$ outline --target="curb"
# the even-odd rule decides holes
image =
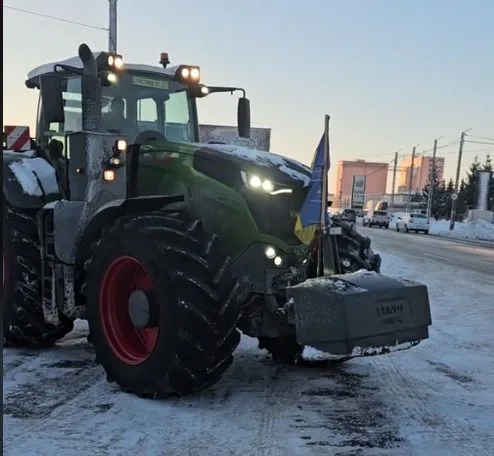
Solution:
[[[446,236],[438,234],[433,234],[429,233],[430,236],[438,237],[439,238],[460,243],[474,245],[481,246],[494,249],[494,241],[482,240],[476,240],[464,239]]]

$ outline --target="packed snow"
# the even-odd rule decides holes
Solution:
[[[491,456],[494,452],[494,342],[493,283],[494,249],[462,244],[431,236],[410,236],[385,230],[364,229],[366,234],[374,232],[373,249],[383,256],[382,273],[394,277],[405,277],[428,285],[432,314],[431,337],[412,349],[382,356],[357,358],[343,363],[323,360],[320,352],[308,349],[303,355],[321,362],[295,367],[282,366],[274,363],[258,349],[256,340],[244,338],[235,354],[235,362],[219,383],[194,396],[163,401],[146,400],[121,392],[116,385],[107,383],[102,368],[94,363],[94,352],[86,340],[87,325],[77,320],[76,329],[54,348],[42,350],[4,349],[4,455],[45,456],[56,454],[67,456],[172,455],[197,456],[207,453],[217,456],[327,456],[331,455],[410,456]],[[425,248],[433,254],[424,262]],[[479,268],[470,267],[475,256]],[[444,246],[448,247],[448,255],[441,253]],[[391,245],[389,234],[397,240]]]
[[[490,241],[494,242],[494,223],[483,220],[477,220],[470,222],[455,222],[454,228],[451,232],[449,229],[450,224],[449,220],[431,220],[430,227],[430,234],[458,239],[473,240]]]
[[[260,166],[274,166],[292,178],[303,182],[306,187],[309,183],[311,177],[294,169],[292,163],[305,170],[310,174],[310,168],[303,164],[296,161],[271,152],[267,152],[240,146],[215,144],[204,144],[205,147],[238,157],[255,163]]]

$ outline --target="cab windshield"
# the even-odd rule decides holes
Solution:
[[[194,142],[196,133],[193,120],[194,112],[191,100],[187,92],[187,86],[160,75],[138,72],[127,71],[120,75],[119,82],[108,87],[102,87],[102,119],[103,129],[113,133],[124,135],[132,141],[140,133],[144,131],[156,131],[165,136],[167,140],[175,142]],[[63,95],[64,101],[65,122],[63,124],[55,123],[50,123],[48,135],[53,136],[62,136],[69,132],[82,130],[81,80],[77,77],[68,77]]]

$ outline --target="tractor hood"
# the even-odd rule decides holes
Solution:
[[[307,187],[309,183],[311,175],[311,169],[307,166],[295,160],[272,153],[234,145],[214,144],[196,144],[199,148],[195,153],[196,163],[200,162],[205,166],[209,165],[226,166],[226,169],[234,167],[246,172],[259,174],[261,176],[272,180],[281,184]]]

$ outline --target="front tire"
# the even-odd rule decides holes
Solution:
[[[97,360],[106,371],[108,380],[117,382],[123,390],[143,396],[164,397],[171,395],[186,395],[203,389],[215,383],[232,363],[232,355],[240,341],[240,334],[236,328],[240,313],[238,295],[239,287],[229,270],[229,260],[219,252],[214,237],[205,233],[199,222],[188,223],[183,218],[159,213],[150,213],[122,218],[109,228],[93,246],[91,260],[86,264],[87,276],[86,294],[90,337],[95,349]],[[133,323],[129,309],[130,296],[142,292],[148,297],[149,309],[147,327]]]
[[[39,346],[46,347],[50,346],[63,337],[73,329],[73,321],[59,315],[60,325],[55,325],[45,322],[42,304],[41,279],[41,260],[39,236],[38,236],[35,210],[23,210],[12,207],[3,197],[2,206],[4,224],[3,229],[3,282],[2,291],[3,327],[4,332],[3,341],[4,346]]]

